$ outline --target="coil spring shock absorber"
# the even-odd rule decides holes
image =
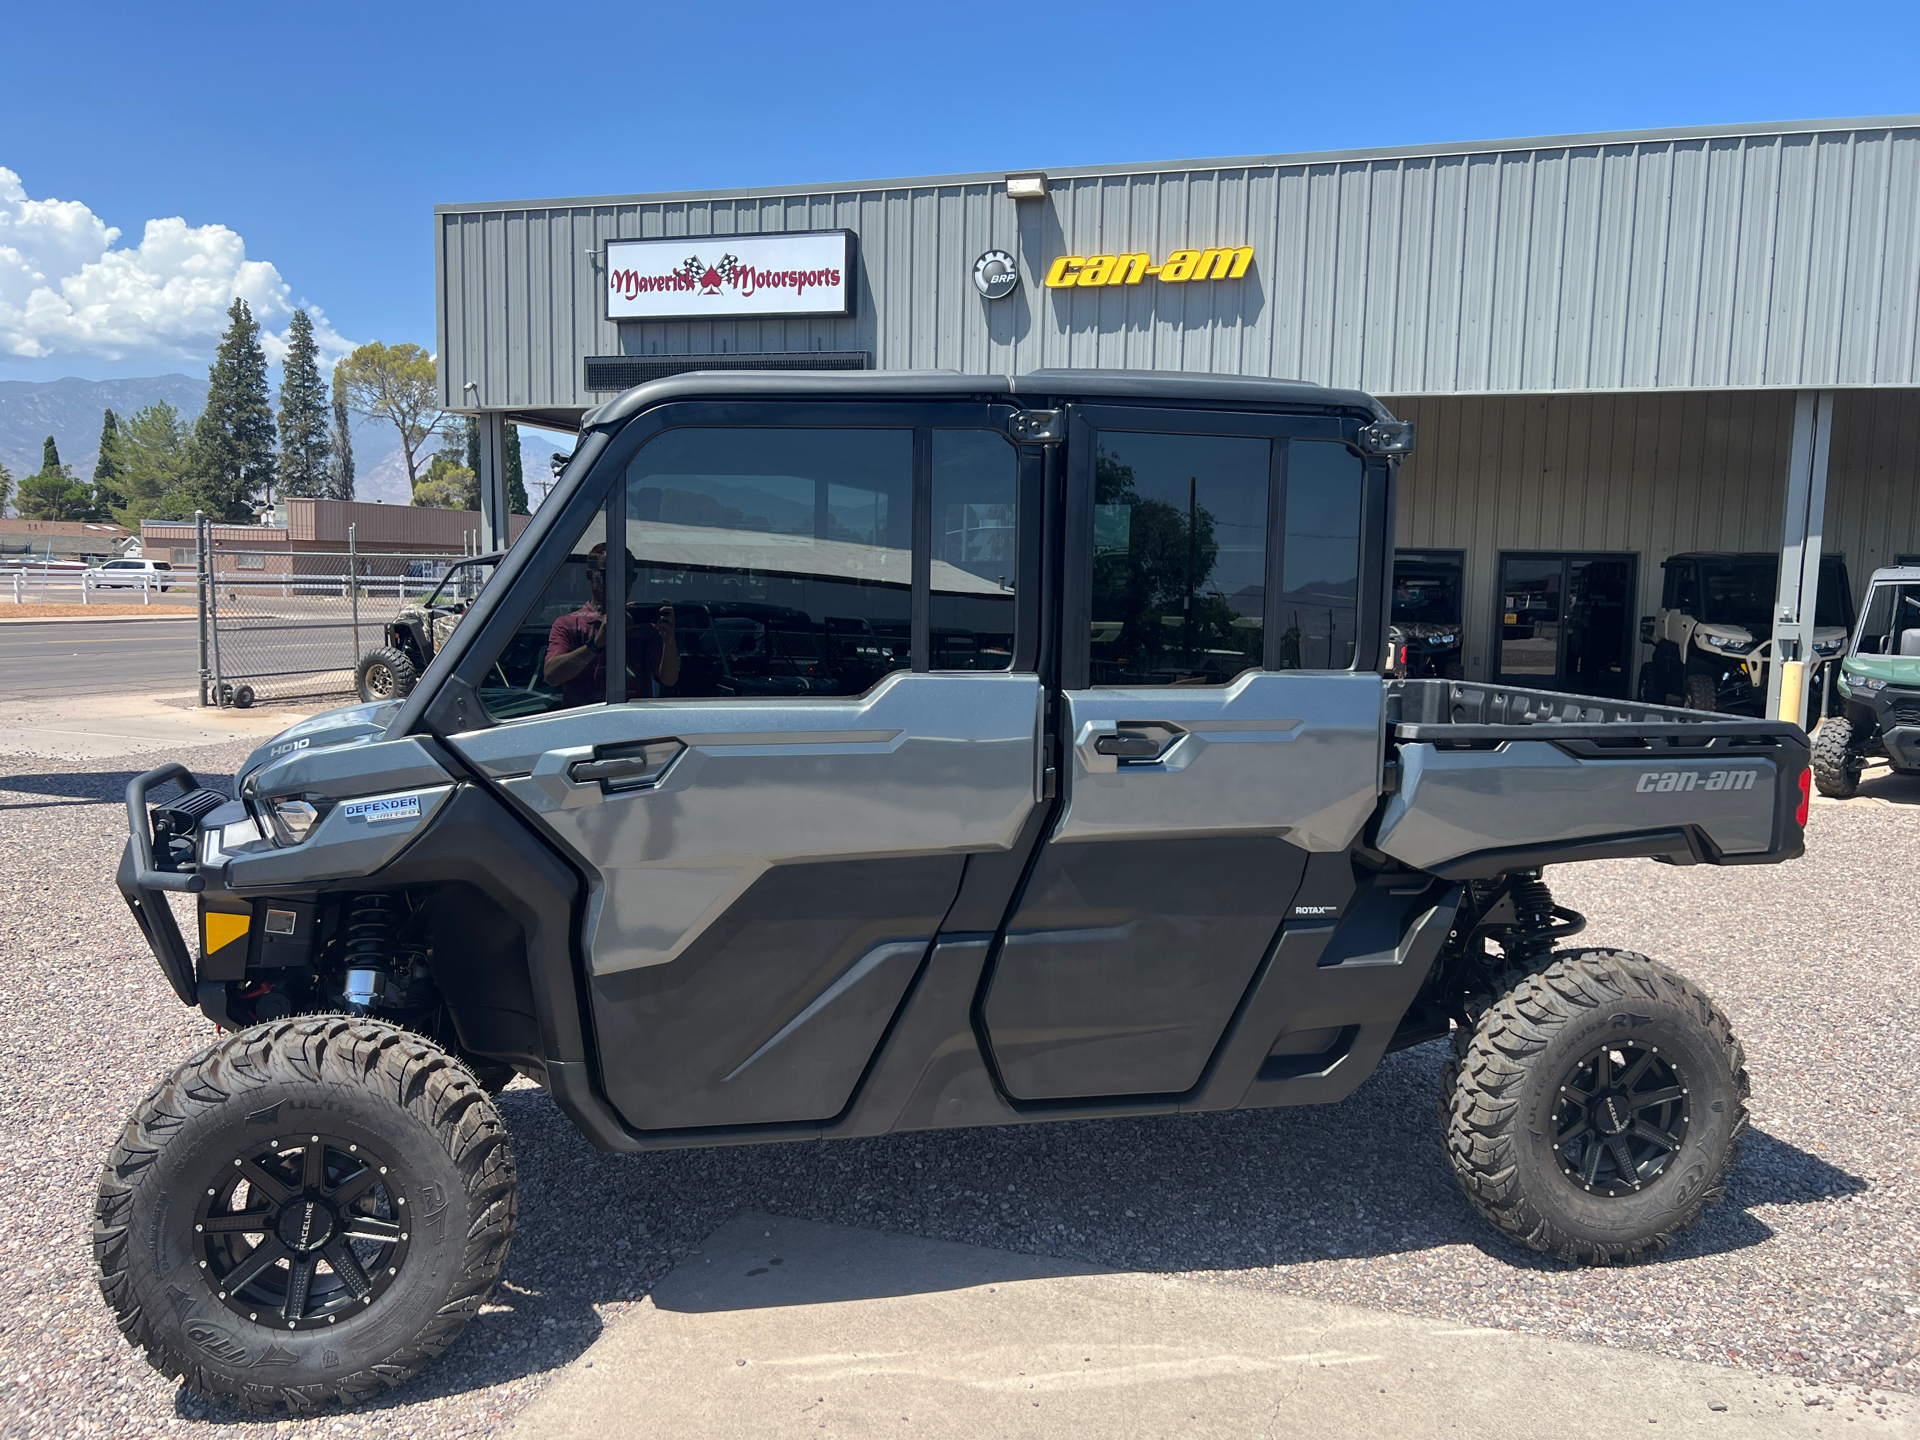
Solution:
[[[367,892],[354,897],[349,906],[346,928],[344,1001],[349,1013],[366,1014],[380,1002],[388,989],[397,921],[398,896]]]
[[[1511,963],[1524,968],[1532,966],[1547,957],[1557,942],[1585,929],[1586,919],[1577,912],[1555,904],[1539,869],[1516,873],[1509,891],[1517,922],[1500,943]]]

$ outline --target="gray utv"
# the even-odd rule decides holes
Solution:
[[[179,998],[220,1029],[139,1104],[101,1171],[94,1233],[101,1287],[126,1336],[194,1391],[261,1409],[363,1399],[418,1372],[480,1310],[504,1264],[516,1214],[514,1158],[491,1093],[517,1074],[544,1088],[595,1146],[612,1151],[868,1137],[910,1130],[1334,1103],[1392,1052],[1435,1041],[1443,1153],[1474,1206],[1516,1244],[1576,1262],[1616,1262],[1660,1249],[1720,1196],[1746,1123],[1747,1071],[1727,1019],[1696,986],[1649,958],[1587,942],[1543,877],[1554,863],[1639,857],[1677,865],[1769,864],[1802,853],[1809,777],[1805,735],[1784,724],[1440,678],[1388,678],[1396,470],[1414,435],[1368,395],[1290,383],[1158,374],[1045,372],[1023,375],[695,375],[647,384],[590,413],[567,475],[403,701],[312,718],[260,748],[225,791],[168,764],[131,782],[120,888]],[[194,896],[198,934],[182,937],[168,897]]]

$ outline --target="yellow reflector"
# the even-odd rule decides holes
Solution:
[[[211,954],[237,939],[243,939],[247,934],[250,924],[250,915],[213,912],[205,913],[204,922],[207,954]]]

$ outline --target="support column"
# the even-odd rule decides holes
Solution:
[[[1817,599],[1834,403],[1833,391],[1802,391],[1797,394],[1784,509],[1782,545],[1768,682],[1767,715],[1803,724],[1808,669],[1815,660],[1812,644]]]
[[[509,534],[508,507],[504,475],[505,420],[501,412],[484,412],[477,417],[479,447],[479,472],[478,476],[481,540],[481,550],[486,554],[507,548]]]

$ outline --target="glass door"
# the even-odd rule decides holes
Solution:
[[[1558,553],[1501,555],[1495,679],[1535,688],[1621,698],[1628,696],[1632,667],[1632,618],[1638,557],[1630,553]]]

